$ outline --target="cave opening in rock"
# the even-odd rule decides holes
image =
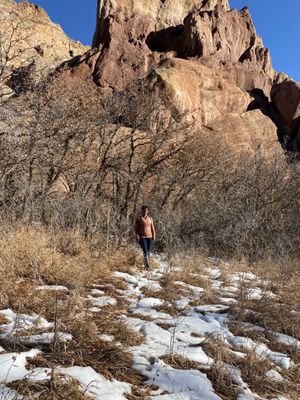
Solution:
[[[146,39],[146,43],[150,50],[162,53],[173,52],[175,57],[183,59],[187,59],[193,57],[199,58],[199,57],[203,56],[203,46],[201,40],[197,37],[193,36],[190,31],[185,25],[179,25],[171,27],[158,31],[151,32]]]
[[[253,99],[246,110],[249,111],[259,109],[263,114],[270,118],[277,127],[277,131],[278,139],[281,144],[283,148],[287,149],[288,144],[291,139],[291,129],[280,114],[274,103],[270,101],[268,97],[267,97],[262,89],[256,88],[248,92]]]
[[[255,88],[255,89],[248,91],[249,95],[251,96],[253,100],[252,101],[249,105],[247,109],[247,111],[255,110],[256,109],[260,109],[265,115],[265,112],[267,108],[269,103],[269,99],[268,98],[265,94],[262,89]]]
[[[183,39],[184,33],[184,25],[179,25],[174,27],[170,27],[159,31],[155,31],[150,33],[147,38],[146,41],[147,46],[149,47],[151,51],[164,52],[172,51],[179,52],[182,46]]]

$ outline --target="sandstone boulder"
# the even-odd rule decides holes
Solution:
[[[153,28],[153,21],[145,16],[141,17],[138,15],[128,18],[121,13],[117,13],[112,16],[108,17],[106,22],[107,26],[106,37],[107,42],[103,45],[101,53],[96,63],[93,78],[96,84],[103,89],[110,88],[119,90],[124,88],[127,84],[144,75],[156,64],[155,57],[145,43],[146,38]]]
[[[177,52],[177,56],[185,58],[196,57],[201,62],[215,69],[221,70],[225,76],[230,78],[235,81],[238,87],[245,91],[250,91],[254,89],[261,89],[269,98],[274,74],[269,49],[264,48],[261,38],[257,34],[250,15],[249,10],[245,8],[239,12],[235,9],[229,11],[223,8],[217,8],[209,14],[201,9],[196,8],[188,15],[184,22],[184,27],[180,40],[178,40],[181,45]]]
[[[296,82],[283,73],[277,75],[272,88],[272,100],[288,124],[293,125],[291,124],[295,123],[300,116],[300,83]]]
[[[235,86],[233,82],[224,79],[222,75],[194,61],[190,61],[179,59],[167,59],[146,78],[150,90],[154,90],[159,87],[159,93],[166,98],[169,103],[171,108],[181,115],[185,114],[189,119],[194,121],[199,125],[205,125],[219,118],[223,118],[230,113],[234,112],[239,113],[245,112],[250,101],[250,96]]]
[[[216,136],[216,147],[221,140],[228,148],[233,150],[236,155],[243,153],[251,154],[253,155],[259,151],[268,156],[268,155],[272,157],[278,155],[281,159],[283,156],[281,145],[278,141],[276,125],[266,116],[259,110],[248,111],[248,112],[239,114],[235,113],[230,114],[225,117],[214,121],[206,127],[211,130],[211,134]]]

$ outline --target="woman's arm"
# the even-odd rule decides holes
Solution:
[[[153,240],[156,240],[156,233],[153,220],[152,218],[151,227],[151,231]]]
[[[140,238],[139,237],[139,220],[137,217],[135,225],[135,233],[136,239],[138,242]]]

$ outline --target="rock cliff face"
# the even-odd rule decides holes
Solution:
[[[235,9],[231,10],[228,0],[142,0],[138,2],[133,0],[98,0],[97,22],[93,50],[69,64],[73,74],[92,78],[102,93],[106,94],[125,89],[128,84],[140,80],[152,90],[154,86],[159,86],[161,92],[176,112],[188,114],[198,126],[202,126],[220,120],[225,128],[227,119],[235,119],[238,123],[228,123],[228,132],[232,129],[233,142],[240,136],[248,143],[238,148],[250,148],[255,141],[248,133],[242,136],[235,134],[235,130],[249,132],[252,123],[254,135],[260,136],[258,127],[260,122],[267,126],[263,141],[264,145],[268,136],[272,146],[279,146],[277,133],[282,143],[286,142],[286,136],[290,134],[295,123],[285,116],[284,105],[285,92],[282,81],[279,86],[277,74],[273,69],[269,49],[264,48],[262,40],[257,34],[247,6],[240,11]],[[259,109],[268,117],[258,118],[257,114],[249,114],[245,111]],[[273,85],[278,81],[276,92]],[[236,115],[245,115],[237,120]]]
[[[290,129],[287,145],[287,149],[293,151],[300,152],[300,84],[290,79],[287,75],[281,73],[277,75],[276,79],[272,88],[272,100]]]
[[[96,67],[95,80],[100,87],[120,88],[128,83],[131,79],[140,77],[166,57],[171,56],[186,59],[195,59],[211,68],[221,71],[225,77],[234,80],[238,87],[245,91],[249,91],[259,88],[269,97],[274,76],[269,50],[264,48],[261,40],[257,35],[247,7],[239,12],[235,9],[231,11],[227,0],[188,0],[182,1],[160,0],[136,2],[132,0],[122,1],[98,0],[98,17],[96,30],[94,38],[94,47],[103,48]],[[119,70],[118,78],[113,73],[107,81],[105,69]],[[123,83],[119,81],[122,75]]]
[[[10,84],[10,72],[16,71],[19,68],[28,68],[27,73],[31,69],[36,78],[40,75],[44,76],[54,69],[64,61],[81,54],[85,53],[89,48],[88,46],[83,46],[80,42],[70,39],[63,31],[59,25],[52,22],[45,11],[41,8],[33,4],[26,2],[17,3],[12,0],[0,0],[0,25],[1,43],[2,47],[1,52],[7,52],[7,64],[3,55],[1,65],[5,64],[5,71],[0,78]],[[19,74],[14,73],[14,77]]]
[[[34,22],[34,32],[26,38],[26,46],[31,48],[35,63],[45,66],[47,71],[64,61],[62,72],[68,76],[92,79],[103,95],[109,95],[117,91],[126,90],[127,86],[136,81],[148,86],[150,92],[156,86],[177,113],[187,114],[200,127],[220,120],[225,127],[227,119],[231,121],[234,115],[243,115],[238,124],[228,123],[232,130],[232,138],[236,138],[235,129],[239,130],[248,132],[252,124],[255,135],[260,136],[257,120],[265,125],[268,119],[267,133],[271,144],[275,146],[277,135],[284,146],[293,151],[300,150],[300,133],[299,118],[300,86],[285,76],[277,73],[273,70],[269,49],[264,48],[262,40],[257,34],[247,6],[241,10],[231,9],[228,0],[98,0],[96,31],[94,37],[93,48],[85,52],[86,48],[66,37],[59,26],[52,24],[44,10],[28,3],[15,3],[9,0],[0,0],[0,8],[7,13],[13,7],[16,14],[29,15]],[[255,141],[246,133],[243,137],[247,144],[239,148],[250,148]],[[267,116],[260,119],[256,116],[260,111]],[[248,112],[259,109],[255,113],[248,117]],[[266,143],[266,135],[262,143]],[[273,129],[269,129],[273,122]]]
[[[250,96],[246,93],[242,91],[231,82],[223,78],[221,74],[214,71],[194,61],[190,61],[173,58],[174,59],[167,59],[146,78],[148,85],[150,91],[154,86],[158,86],[158,91],[164,98],[168,98],[171,106],[178,114],[184,114],[195,123],[198,125],[206,125],[217,119],[223,119],[231,113],[242,113],[246,111],[250,101]]]
[[[151,19],[154,23],[154,29],[159,30],[180,24],[192,8],[197,5],[200,5],[202,10],[211,11],[219,4],[223,4],[224,8],[229,9],[228,0],[155,0],[151,1],[147,0],[114,0],[110,1],[106,0],[98,0],[96,33],[95,31],[93,46],[97,46],[105,41],[106,34],[105,29],[105,24],[108,17],[116,13],[120,13],[127,18],[131,18],[137,15],[142,15]]]

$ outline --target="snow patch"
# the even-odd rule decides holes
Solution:
[[[10,388],[4,385],[0,385],[0,399],[7,400],[25,400],[25,397],[18,394],[17,392]]]
[[[158,298],[148,297],[150,298],[144,298],[138,301],[137,306],[143,308],[150,308],[163,305],[166,303],[164,301]]]
[[[127,383],[114,380],[108,380],[98,373],[91,367],[82,367],[74,366],[76,367],[63,368],[59,368],[58,371],[63,374],[71,377],[77,380],[80,384],[85,393],[89,395],[93,398],[97,400],[124,400],[126,394],[131,394],[131,385]]]
[[[272,369],[272,370],[267,371],[265,375],[266,375],[267,378],[273,381],[281,382],[285,380],[284,379],[278,371]]]
[[[182,370],[174,369],[166,364],[161,359],[150,365],[145,374],[148,379],[146,383],[155,385],[159,387],[158,394],[160,394],[166,391],[170,393],[176,393],[177,397],[173,397],[173,399],[179,398],[193,400],[198,400],[202,399],[209,400],[221,400],[221,398],[215,394],[211,384],[206,375],[196,370]],[[153,399],[163,397],[152,396]],[[184,397],[178,397],[182,395]]]
[[[109,296],[96,297],[88,296],[88,300],[90,300],[94,306],[95,306],[101,307],[111,305],[115,305],[117,304],[117,300],[116,299]]]
[[[30,351],[18,353],[12,353],[0,354],[0,383],[6,383],[30,377],[31,371],[26,370],[27,358],[33,358],[37,356],[40,352],[39,350],[35,349],[31,349]]]
[[[55,338],[55,334],[53,333],[44,333],[35,335],[27,336],[21,336],[16,338],[18,342],[26,344],[49,344],[53,342]],[[72,335],[67,333],[59,332],[58,331],[56,338],[59,341],[64,343],[72,340]]]
[[[105,294],[105,292],[101,290],[97,289],[92,289],[91,291],[91,295],[94,296],[101,296]]]
[[[42,286],[37,286],[36,288],[37,290],[54,291],[62,291],[67,292],[69,291],[67,287],[66,286],[58,285],[44,285]]]
[[[31,316],[24,314],[18,314],[14,313],[10,308],[5,310],[1,310],[0,313],[10,321],[10,323],[1,325],[2,332],[0,334],[0,338],[5,338],[6,336],[16,334],[21,331],[32,328],[48,329],[53,327],[53,323],[50,323],[45,319],[35,314]]]

